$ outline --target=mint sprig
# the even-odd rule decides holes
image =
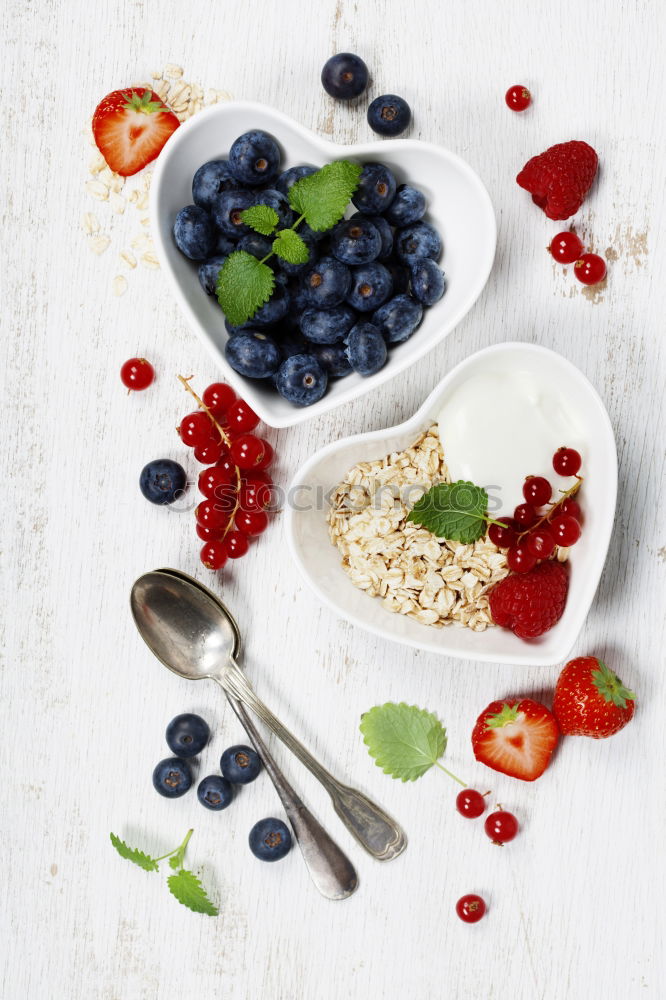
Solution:
[[[131,848],[114,833],[110,833],[110,841],[120,856],[147,871],[159,871],[159,862],[168,858],[169,864],[176,873],[168,877],[167,882],[169,889],[178,901],[195,912],[216,916],[219,911],[210,900],[198,877],[183,867],[185,851],[194,830],[190,829],[182,842],[178,847],[162,856],[155,858],[136,848]]]
[[[289,203],[298,216],[291,228],[281,230],[276,234],[270,253],[260,260],[243,251],[235,251],[227,257],[219,272],[216,287],[217,299],[230,324],[239,326],[251,319],[262,305],[270,298],[275,286],[273,271],[265,262],[274,254],[289,263],[296,264],[306,263],[310,256],[305,242],[295,231],[304,220],[314,231],[323,231],[331,228],[341,219],[358,184],[362,170],[361,165],[343,160],[329,164],[294,184],[289,192]],[[270,206],[256,205],[240,212],[243,222],[262,235],[272,236],[279,221],[278,215]]]
[[[488,494],[484,489],[468,481],[460,480],[454,483],[439,483],[428,490],[414,506],[408,516],[407,520],[423,527],[432,532],[436,537],[468,544],[473,543],[484,535],[489,523],[497,523],[487,516]]]
[[[276,211],[272,207],[265,205],[254,205],[242,211],[241,216],[242,221],[256,232],[265,236],[270,236],[274,231],[279,221],[279,217]]]
[[[369,753],[383,772],[404,782],[413,781],[421,777],[433,766],[437,766],[464,787],[464,782],[438,763],[445,751],[447,743],[446,731],[435,715],[424,709],[402,703],[388,703],[372,708],[361,717],[360,729]]]

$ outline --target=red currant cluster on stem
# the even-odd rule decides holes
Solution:
[[[514,573],[528,573],[539,561],[551,558],[557,547],[569,547],[577,542],[581,534],[581,508],[575,497],[584,479],[578,475],[582,462],[581,456],[574,448],[560,447],[553,456],[553,469],[559,476],[575,476],[575,483],[556,500],[551,503],[552,487],[548,480],[540,476],[528,476],[523,485],[524,502],[515,508],[513,518],[503,518],[501,522],[491,524],[488,533],[490,540],[500,548],[507,549],[507,564]]]
[[[208,385],[201,398],[191,388],[190,379],[179,375],[179,380],[198,403],[199,409],[184,417],[178,429],[182,442],[193,448],[195,459],[206,466],[199,475],[198,486],[204,498],[195,511],[197,535],[204,541],[200,554],[202,564],[212,570],[220,570],[230,558],[240,558],[248,551],[251,539],[264,532],[268,524],[266,509],[270,505],[272,481],[267,471],[274,457],[274,451],[269,442],[252,433],[259,423],[259,418],[245,401],[237,396],[232,388],[223,382]]]

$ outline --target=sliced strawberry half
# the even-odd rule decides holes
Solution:
[[[492,702],[477,720],[472,735],[472,745],[476,759],[493,769],[525,781],[533,781],[546,770],[559,738],[559,731],[555,717],[545,706],[529,699],[513,702]]]
[[[169,137],[180,124],[178,119],[163,103],[157,94],[149,89],[139,88],[114,91],[106,96],[97,107],[93,115],[92,128],[95,142],[110,168],[115,172],[124,176],[135,174],[158,156]]]

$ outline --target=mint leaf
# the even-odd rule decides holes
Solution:
[[[435,484],[415,505],[406,519],[429,530],[438,538],[470,544],[483,536],[486,531],[488,496],[485,490],[469,482],[461,480],[450,484],[445,483]]]
[[[358,184],[362,170],[361,165],[343,160],[329,164],[312,174],[296,182],[289,191],[289,201],[291,206],[300,216],[304,216],[309,227],[316,231],[324,231],[333,227],[343,216],[346,208]]]
[[[294,230],[288,229],[279,231],[272,245],[272,250],[277,256],[291,264],[299,264],[306,263],[309,259],[309,252],[307,246],[303,240]]]
[[[182,869],[176,874],[170,875],[167,880],[170,891],[180,903],[186,906],[195,912],[216,916],[219,912],[218,908],[214,906],[208,897],[200,881],[192,872]]]
[[[251,206],[241,212],[241,218],[243,222],[249,226],[256,232],[267,237],[272,234],[279,221],[279,217],[274,209],[266,205]]]
[[[111,842],[121,857],[130,861],[147,871],[158,871],[158,865],[157,861],[145,853],[135,848],[131,848],[123,841],[113,833],[110,833]]]
[[[428,771],[444,753],[446,746],[446,731],[437,718],[428,711],[403,703],[389,703],[374,707],[363,715],[360,726],[368,751],[385,773],[404,782],[416,780]]]
[[[274,287],[274,273],[270,267],[245,251],[235,251],[228,256],[219,272],[216,289],[218,301],[228,320],[234,326],[243,325],[270,297]]]

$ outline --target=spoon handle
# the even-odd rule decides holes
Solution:
[[[400,826],[377,805],[359,791],[339,782],[282,723],[258,697],[238,666],[232,662],[215,678],[228,693],[248,706],[282,741],[325,787],[331,797],[336,813],[366,851],[379,860],[390,860],[398,856],[406,847],[406,838]]]
[[[328,899],[339,900],[349,897],[358,887],[357,874],[351,862],[317,820],[292,787],[270,753],[244,706],[229,693],[225,691],[230,705],[245,729],[250,741],[261,758],[265,768],[273,783],[287,815],[312,880],[320,893]]]

